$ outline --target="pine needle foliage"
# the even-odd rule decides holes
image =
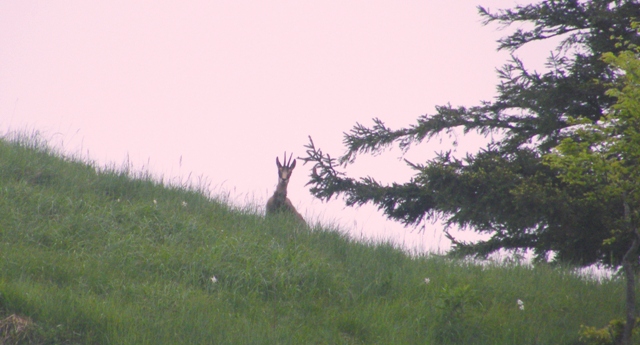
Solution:
[[[597,122],[615,102],[615,98],[606,93],[609,84],[617,81],[620,75],[600,57],[606,52],[618,53],[622,50],[611,37],[616,37],[634,44],[640,44],[640,37],[630,24],[640,16],[640,3],[635,0],[582,1],[574,0],[544,0],[493,11],[479,6],[479,13],[485,23],[516,28],[498,42],[498,49],[512,52],[512,57],[498,72],[497,97],[470,107],[446,105],[437,106],[434,112],[418,116],[414,124],[394,130],[377,117],[369,127],[358,123],[344,134],[345,153],[336,157],[324,152],[310,139],[304,161],[315,166],[308,182],[311,193],[323,201],[342,195],[349,207],[370,203],[378,207],[388,218],[413,227],[428,219],[441,219],[445,225],[490,235],[488,240],[468,242],[450,236],[457,254],[485,256],[500,250],[532,250],[538,260],[545,261],[552,253],[557,262],[587,266],[595,263],[618,267],[626,251],[624,246],[603,247],[602,243],[609,237],[608,220],[621,217],[618,200],[600,200],[596,202],[576,202],[591,186],[569,186],[557,178],[557,173],[543,163],[542,158],[565,137],[563,129],[570,127],[569,118],[584,118]],[[362,154],[377,154],[394,146],[406,151],[412,147],[452,133],[477,133],[486,137],[488,144],[460,158],[449,151],[439,152],[436,157],[421,163],[406,162],[416,172],[410,181],[385,185],[370,176],[358,178],[347,176],[348,167]],[[518,48],[554,38],[557,46],[547,59],[546,71],[531,70],[517,55]]]

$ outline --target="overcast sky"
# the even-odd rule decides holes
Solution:
[[[342,137],[355,123],[372,124],[371,119],[378,116],[392,128],[411,125],[419,115],[435,112],[434,106],[448,104],[469,106],[495,97],[496,69],[508,61],[508,52],[496,52],[496,40],[510,32],[495,25],[483,26],[475,6],[480,5],[493,9],[508,8],[524,1],[491,0],[369,1],[85,1],[20,1],[0,2],[0,130],[38,130],[67,153],[84,155],[100,164],[122,164],[128,156],[136,168],[144,167],[165,180],[202,177],[209,181],[214,192],[229,192],[234,202],[264,204],[274,190],[277,180],[275,157],[286,151],[302,157],[310,135],[318,147],[334,156],[343,154]],[[374,207],[346,208],[341,198],[325,204],[313,199],[305,185],[311,166],[298,163],[289,186],[289,197],[306,219],[338,224],[357,237],[390,238],[408,248],[420,250],[446,250],[451,245],[443,237],[438,224],[426,223],[421,233],[384,219]],[[375,158],[363,157],[346,172],[353,177],[369,175],[384,182],[407,181],[413,173],[399,158],[402,152],[395,150]],[[445,138],[418,146],[404,157],[422,163],[437,151],[450,149],[451,141]],[[541,66],[550,49],[537,46],[516,53],[532,66]],[[459,138],[458,152],[475,151],[483,142],[481,137]]]

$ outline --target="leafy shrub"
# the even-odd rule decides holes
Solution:
[[[472,289],[470,285],[467,284],[453,287],[445,285],[437,295],[437,299],[436,306],[438,313],[436,332],[436,341],[443,344],[454,343],[466,343],[466,335],[476,333],[472,331],[474,325],[470,317],[469,309],[477,307],[481,305],[477,297],[476,291]]]
[[[579,340],[583,342],[586,345],[613,345],[620,344],[622,338],[624,327],[626,322],[620,319],[615,319],[610,321],[608,325],[602,328],[598,329],[592,326],[587,326],[581,325],[581,328],[579,332]],[[637,326],[633,329],[633,337],[635,338],[640,332]],[[636,326],[640,322],[640,317],[636,321]]]

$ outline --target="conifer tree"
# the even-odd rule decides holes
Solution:
[[[583,118],[597,122],[616,101],[606,90],[621,77],[601,57],[604,52],[620,52],[612,36],[638,45],[640,38],[631,25],[633,18],[640,18],[640,2],[631,0],[607,1],[549,0],[494,12],[478,7],[485,24],[496,23],[507,26],[518,23],[527,23],[531,29],[519,29],[498,41],[498,48],[512,52],[512,59],[497,71],[500,79],[495,99],[471,107],[437,106],[434,113],[419,116],[415,124],[399,129],[388,128],[381,119],[374,119],[371,128],[357,123],[344,137],[345,153],[336,159],[325,153],[310,140],[304,161],[315,164],[309,182],[311,193],[324,201],[341,194],[349,206],[373,203],[389,218],[407,225],[416,225],[426,219],[441,218],[446,225],[492,234],[488,240],[470,243],[449,236],[454,244],[454,253],[465,255],[487,255],[499,249],[532,249],[537,259],[544,260],[551,251],[556,260],[581,265],[600,263],[614,267],[620,265],[628,247],[622,242],[605,242],[610,236],[610,220],[624,218],[618,199],[592,200],[581,198],[595,186],[565,183],[552,167],[543,163],[543,157],[568,134],[563,129],[569,126],[568,118]],[[422,163],[407,162],[416,173],[409,182],[383,185],[371,177],[355,178],[347,176],[345,171],[361,154],[375,154],[395,145],[404,150],[455,130],[478,133],[495,138],[483,148],[458,159],[449,152],[442,152],[435,158]],[[548,69],[543,72],[530,71],[516,55],[519,48],[529,43],[559,37],[560,43],[547,62]]]
[[[616,55],[611,53],[604,54],[603,59],[621,72],[621,83],[606,93],[617,98],[617,103],[597,122],[585,118],[569,119],[573,125],[564,130],[571,134],[549,153],[542,160],[557,171],[561,180],[571,185],[589,185],[591,190],[580,197],[588,202],[595,200],[619,200],[619,209],[623,211],[623,216],[609,224],[609,236],[603,244],[620,243],[628,248],[622,259],[622,265],[624,276],[627,282],[626,295],[626,303],[627,309],[625,326],[621,339],[621,344],[631,344],[632,331],[636,321],[635,302],[635,280],[640,244],[640,48],[634,45],[621,44],[630,48]]]

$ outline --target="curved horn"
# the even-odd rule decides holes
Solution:
[[[286,152],[285,150],[284,155],[284,162],[282,165],[279,161],[279,157],[276,157],[276,162],[278,166],[278,167],[282,167],[282,166],[290,168],[292,168],[292,161],[294,161],[296,160],[292,159],[292,154],[294,153],[291,153],[288,160],[287,161]],[[295,166],[295,162],[294,162],[293,166]]]

